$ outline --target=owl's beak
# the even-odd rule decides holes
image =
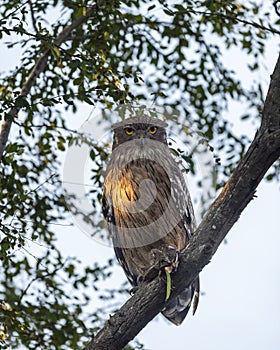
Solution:
[[[141,148],[143,148],[145,143],[145,139],[146,138],[142,137],[140,139],[140,144]]]
[[[145,141],[144,132],[139,132],[137,136],[138,136],[138,139],[140,139],[140,147],[143,148],[144,147]]]

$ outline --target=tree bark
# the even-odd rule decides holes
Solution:
[[[178,294],[189,285],[203,268],[211,259],[233,225],[237,221],[245,207],[253,198],[257,187],[267,171],[280,155],[280,57],[279,57],[273,74],[264,107],[261,126],[248,150],[221,192],[204,217],[190,243],[184,252],[177,272],[172,275],[172,283],[173,287],[171,298]],[[143,288],[139,289],[115,314],[108,319],[103,328],[93,338],[83,350],[90,350],[121,349],[141,331],[164,307],[165,299],[165,286],[159,279],[155,279]]]

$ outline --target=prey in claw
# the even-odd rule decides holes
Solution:
[[[180,253],[177,249],[172,246],[167,246],[169,247],[155,248],[151,250],[151,255],[152,265],[148,271],[144,275],[139,278],[137,282],[138,286],[132,289],[130,293],[135,293],[138,288],[141,284],[146,283],[152,280],[158,276],[166,283],[166,293],[165,302],[169,299],[171,292],[171,273],[176,272],[179,265],[179,259]]]

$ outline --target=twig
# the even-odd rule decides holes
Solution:
[[[255,22],[251,22],[247,20],[239,18],[238,16],[234,16],[226,15],[220,12],[207,12],[189,9],[187,9],[184,11],[172,11],[167,5],[163,6],[170,11],[173,15],[184,13],[189,13],[198,14],[210,17],[220,17],[225,19],[229,19],[229,20],[238,22],[258,28],[276,34],[280,35],[280,31],[277,30],[260,24]],[[279,11],[278,10],[277,5],[279,2],[279,0],[275,0],[277,1],[274,1],[273,5],[277,14],[279,15]]]
[[[278,5],[280,8],[279,2],[280,4],[280,1],[278,0],[277,0],[273,2],[273,5],[276,13],[280,18],[280,12],[278,8]]]
[[[11,12],[4,17],[1,18],[2,21],[7,19],[13,15],[19,10],[23,7],[28,3],[28,0],[22,4],[18,6]]]
[[[36,24],[36,20],[33,9],[33,5],[31,0],[28,0],[29,7],[30,9],[31,19],[34,31],[38,34],[39,32]]]
[[[19,306],[23,298],[26,294],[28,290],[31,286],[32,284],[38,280],[43,280],[47,277],[49,276],[53,276],[56,272],[60,270],[65,266],[68,259],[68,257],[60,266],[56,268],[51,272],[45,272],[47,273],[40,275],[42,276],[37,276],[30,280],[26,287],[22,292],[17,301],[17,306]],[[47,270],[47,267],[40,263],[43,267]]]

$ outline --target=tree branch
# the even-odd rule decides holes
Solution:
[[[51,49],[47,49],[38,59],[26,80],[21,89],[19,96],[23,97],[27,96],[39,75],[46,69],[48,59],[51,53]],[[54,43],[58,46],[67,40],[68,36],[72,33],[73,29],[78,27],[86,20],[96,11],[97,7],[96,3],[89,8],[88,8],[85,14],[78,17],[69,25],[65,27],[61,33],[55,38]],[[6,146],[13,121],[19,111],[19,108],[14,107],[9,110],[5,119],[2,123],[1,129],[0,140],[0,163]]]
[[[37,26],[37,22],[35,17],[33,8],[33,4],[31,0],[28,0],[28,3],[30,10],[31,19],[34,31],[38,34],[39,32]]]
[[[166,5],[163,6],[174,15],[176,14],[189,13],[198,14],[203,15],[209,17],[218,17],[247,25],[252,26],[256,28],[261,29],[265,31],[271,32],[271,33],[280,35],[280,31],[275,29],[274,28],[265,26],[260,23],[255,22],[251,22],[245,19],[238,17],[239,14],[237,12],[235,15],[231,16],[227,14],[225,14],[221,12],[212,12],[202,11],[190,9],[189,8],[184,11],[178,10],[179,11],[174,11],[171,9]],[[279,3],[279,0],[278,1],[274,1],[273,5],[277,14],[279,15],[279,13],[277,9],[277,3]]]
[[[177,272],[172,276],[172,283],[175,287],[172,292],[171,298],[178,294],[189,285],[203,268],[208,264],[223,240],[246,206],[253,198],[257,187],[267,171],[280,155],[280,58],[278,58],[264,106],[262,124],[247,152],[230,178],[218,197],[207,212],[184,253]],[[141,331],[164,307],[165,288],[159,280],[155,279],[143,288],[139,289],[105,324],[103,328],[91,340],[84,350],[99,350],[112,349],[117,350],[121,349]]]

